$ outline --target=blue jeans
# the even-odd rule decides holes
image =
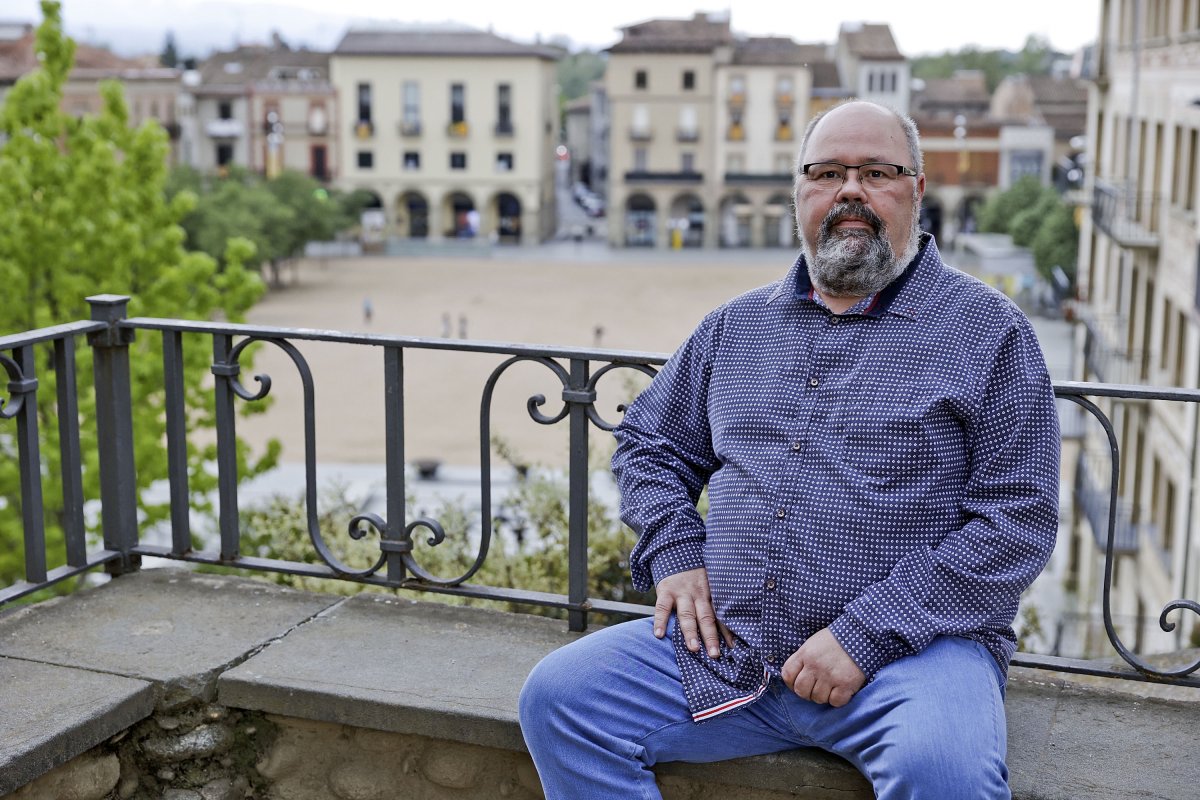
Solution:
[[[937,800],[1010,798],[1005,761],[1006,733],[1000,667],[982,645],[959,637],[939,637],[920,653],[888,664],[842,709],[802,700],[775,678],[758,701],[699,724],[691,721],[669,637],[660,640],[653,637],[650,618],[601,629],[548,655],[531,673],[520,696],[521,728],[549,800],[660,799],[651,766],[664,761],[709,762],[803,747],[818,747],[846,758],[870,780],[879,799],[928,798]]]

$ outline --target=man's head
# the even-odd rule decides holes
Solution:
[[[908,117],[875,103],[855,101],[831,109],[813,118],[802,138],[796,172],[794,195],[797,224],[813,284],[824,294],[841,297],[865,296],[878,291],[900,275],[919,249],[919,212],[925,184],[916,126]],[[840,165],[863,165],[871,163],[904,167],[916,176],[886,167],[876,170],[843,169]],[[834,162],[829,168],[814,168],[804,173],[804,165]],[[844,182],[837,179],[844,172]]]

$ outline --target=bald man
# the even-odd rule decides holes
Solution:
[[[864,773],[879,798],[1008,798],[1004,690],[1019,596],[1045,565],[1056,539],[1060,443],[1051,382],[1029,321],[1006,297],[943,263],[934,240],[917,226],[925,182],[917,129],[908,117],[876,104],[851,101],[813,118],[801,143],[793,191],[802,252],[784,279],[733,299],[709,314],[631,406],[618,430],[613,466],[620,490],[622,519],[640,535],[630,560],[634,584],[658,592],[654,617],[604,628],[551,654],[531,672],[521,696],[521,725],[548,799],[660,798],[651,767],[662,761],[704,762],[813,746],[842,755]],[[707,487],[709,512],[702,518],[695,505]]]

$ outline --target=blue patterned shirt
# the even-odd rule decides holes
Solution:
[[[815,300],[803,255],[783,280],[740,296],[710,313],[632,405],[618,429],[613,466],[621,494],[622,519],[641,536],[630,558],[634,585],[642,591],[677,571],[706,567],[716,616],[738,637],[717,659],[687,650],[676,625],[674,646],[690,710],[697,722],[753,701],[806,639],[826,626],[868,678],[891,661],[922,650],[938,635],[957,635],[982,642],[1005,670],[1015,648],[1014,620],[1020,595],[1049,559],[1057,532],[1060,442],[1052,387],[1035,334],[1025,316],[1002,294],[943,263],[931,236],[902,276],[843,315],[835,315]],[[706,519],[695,508],[706,485],[709,493]]]

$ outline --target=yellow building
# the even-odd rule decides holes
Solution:
[[[1091,208],[1082,217],[1078,269],[1080,338],[1086,379],[1115,383],[1137,383],[1196,388],[1200,353],[1200,330],[1197,325],[1200,234],[1196,205],[1200,202],[1200,0],[1103,0],[1095,79],[1090,91],[1087,139],[1091,158],[1087,179]],[[1118,628],[1128,644],[1159,651],[1187,643],[1188,631],[1197,629],[1195,615],[1184,614],[1175,633],[1162,632],[1156,620],[1169,600],[1200,595],[1200,500],[1196,478],[1200,461],[1197,408],[1193,404],[1157,402],[1106,404],[1121,448],[1121,480],[1113,606]],[[1107,443],[1094,436],[1087,440],[1079,460],[1077,506],[1094,524],[1080,523],[1071,544],[1071,577],[1086,608],[1095,617],[1102,578],[1103,516],[1095,510],[1106,511],[1108,471]]]
[[[908,71],[886,25],[844,26],[836,45],[800,44],[785,36],[747,37],[733,33],[728,14],[698,13],[689,19],[655,19],[622,28],[622,39],[611,48],[605,80],[610,130],[608,182],[609,243],[615,246],[686,247],[795,247],[797,243],[791,205],[794,163],[801,136],[813,114],[855,94],[849,87],[871,87],[871,97],[907,109],[909,88]]]
[[[555,64],[560,52],[551,48],[519,44],[488,33],[460,27],[349,30],[331,56],[331,71],[339,102],[337,116],[346,131],[340,139],[341,187],[371,192],[383,213],[388,234],[404,239],[487,238],[511,242],[540,242],[555,231],[554,152],[558,134]]]

